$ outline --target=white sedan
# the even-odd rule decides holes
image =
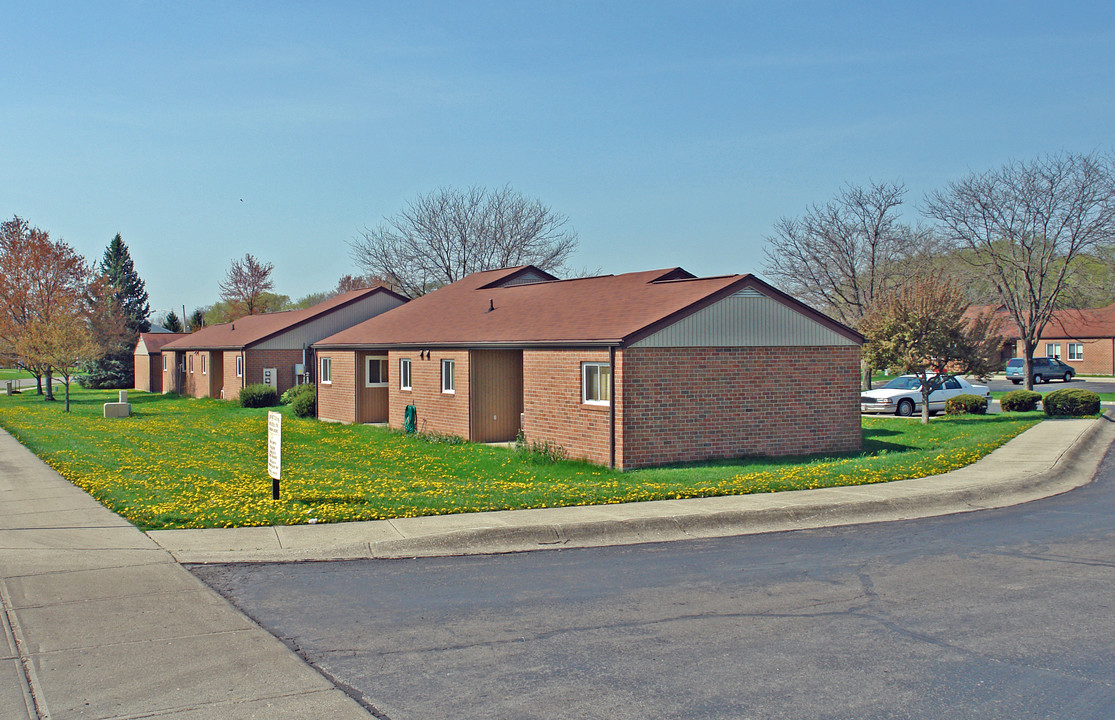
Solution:
[[[910,416],[921,410],[922,401],[921,384],[917,375],[903,375],[892,380],[880,388],[861,392],[861,413],[885,413],[903,416]],[[990,390],[985,386],[972,384],[960,377],[945,375],[929,376],[929,411],[933,413],[944,410],[948,399],[963,394],[970,394],[985,398],[990,404]]]

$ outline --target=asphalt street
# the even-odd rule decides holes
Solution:
[[[1110,718],[1115,716],[1115,622],[1115,461],[1109,452],[1094,482],[1064,495],[1009,508],[926,519],[685,542],[474,557],[274,564],[193,566],[191,570],[380,716],[396,720],[444,718]]]

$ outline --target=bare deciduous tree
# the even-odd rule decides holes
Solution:
[[[270,276],[274,268],[273,264],[260,262],[250,254],[246,254],[242,260],[234,260],[227,273],[224,281],[219,284],[222,299],[237,311],[242,311],[242,314],[253,315],[261,311],[261,297],[275,286]]]
[[[803,302],[818,308],[853,328],[858,328],[876,301],[911,273],[911,265],[918,265],[914,259],[931,253],[932,235],[923,228],[914,228],[899,222],[899,212],[906,190],[903,184],[882,182],[865,188],[847,184],[827,205],[809,207],[801,218],[783,218],[776,224],[774,235],[767,238],[764,271],[779,287]],[[870,366],[865,362],[863,384],[865,389],[870,388]]]
[[[1059,153],[1026,162],[1011,162],[998,169],[969,175],[926,197],[925,215],[938,223],[947,240],[962,250],[961,256],[992,284],[1000,301],[1016,325],[1024,347],[1026,388],[1032,389],[1031,366],[1034,350],[1052,313],[1082,259],[1115,243],[1115,178],[1110,155]]]
[[[350,243],[352,259],[366,275],[385,279],[390,286],[409,297],[416,297],[474,272],[531,263],[547,271],[560,271],[577,245],[577,235],[568,225],[568,219],[537,200],[531,200],[506,185],[496,191],[476,186],[465,190],[444,188],[411,201],[400,213],[388,218],[379,226],[365,231]]]

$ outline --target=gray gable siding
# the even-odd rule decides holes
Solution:
[[[274,350],[300,349],[401,305],[405,302],[390,294],[381,292],[374,294],[348,306],[333,311],[323,316],[251,346],[253,349]]]
[[[685,318],[633,344],[632,347],[744,347],[797,346],[802,347],[853,346],[857,343],[788,306],[762,295],[757,291],[748,289],[724,299]]]

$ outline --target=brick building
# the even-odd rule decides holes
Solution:
[[[157,333],[141,333],[134,352],[134,387],[138,390],[158,393],[162,392],[162,386],[163,374],[165,370],[162,352],[162,346],[187,336],[186,334],[165,332]]]
[[[1072,366],[1078,374],[1099,375],[1115,375],[1115,304],[1102,308],[1056,310],[1043,331],[1034,352],[1037,357],[1055,357]],[[1015,329],[1014,336],[1015,357],[1023,357],[1024,347]]]
[[[313,357],[311,347],[314,342],[405,303],[405,298],[383,287],[346,292],[307,309],[246,316],[231,322],[205,327],[162,346],[163,362],[162,391],[200,397],[235,399],[245,385],[261,383],[271,385],[280,393],[298,383],[312,382]]]
[[[1077,374],[1094,375],[1115,375],[1115,303],[1102,308],[1073,309],[1069,308],[1054,311],[1034,349],[1034,357],[1055,357],[1072,366]],[[1011,357],[1024,357],[1024,348],[1017,325],[1002,306],[974,306],[966,313],[969,317],[992,310],[1002,319],[1001,331],[1004,341],[1001,358],[1004,363]]]
[[[477,442],[511,441],[521,432],[527,440],[561,445],[569,456],[621,468],[752,455],[792,455],[860,449],[859,377],[861,336],[750,275],[698,278],[680,268],[563,281],[531,266],[477,273],[315,343],[319,418],[344,422],[381,422],[402,428],[407,405],[416,408],[418,430],[458,435]]]

